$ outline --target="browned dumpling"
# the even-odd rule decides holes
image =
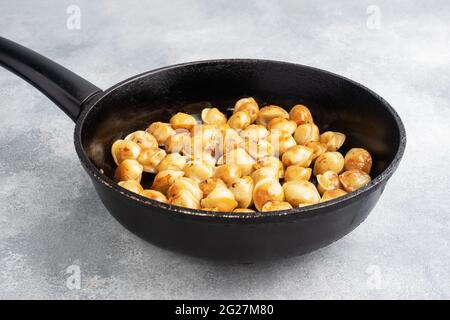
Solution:
[[[128,140],[116,140],[113,144],[111,148],[111,150],[112,156],[116,164],[118,165],[125,160],[129,159],[132,160],[136,160],[139,156],[141,152],[141,147],[136,143],[132,141]]]
[[[321,199],[320,195],[316,188],[314,184],[308,181],[302,180],[293,180],[295,181],[290,181],[283,184],[283,188],[286,200],[288,202],[294,207],[300,207],[319,203]]]
[[[338,174],[336,172],[332,171],[327,171],[322,174],[318,174],[316,178],[317,178],[317,188],[320,194],[322,194],[322,195],[327,191],[338,189],[342,186],[341,185]]]
[[[274,169],[274,172],[277,172],[276,178],[281,179],[284,177],[284,169],[282,161],[277,157],[275,156],[269,156],[258,159],[254,165],[254,167],[255,171],[262,168],[263,167],[270,167]]]
[[[199,184],[199,186],[205,196],[209,195],[217,186],[227,187],[224,181],[219,178],[216,178],[212,177],[214,178],[209,178],[203,181]]]
[[[255,206],[258,211],[262,211],[263,206],[270,201],[284,201],[285,198],[283,189],[281,185],[277,179],[270,178],[266,178],[259,181],[255,186],[253,192],[253,199]]]
[[[197,182],[199,183],[209,178],[210,178],[214,175],[215,167],[209,163],[205,161],[197,160],[193,160],[195,161],[191,161],[186,164],[183,170],[185,174],[185,176],[193,179]]]
[[[310,142],[314,142],[319,141],[320,136],[319,133],[319,129],[316,124],[310,123],[306,123],[298,126],[296,130],[295,129],[294,137],[298,145],[304,145]]]
[[[234,182],[239,179],[242,175],[242,171],[240,167],[237,164],[233,163],[227,163],[217,167],[215,170],[214,177],[220,179],[228,185],[232,184]]]
[[[251,209],[245,208],[237,208],[233,210],[233,213],[251,213],[256,211]]]
[[[218,208],[219,211],[227,212],[231,212],[238,206],[238,202],[236,201],[232,192],[226,187],[218,185],[212,192],[208,194],[208,196],[201,201],[201,206],[204,208]]]
[[[270,166],[266,166],[258,169],[252,172],[251,177],[253,180],[255,184],[264,179],[269,178],[277,180],[279,179],[279,172],[277,168],[275,167]]]
[[[337,151],[344,143],[346,138],[345,134],[340,133],[338,132],[329,131],[322,133],[320,137],[320,142],[326,144],[327,146],[327,150],[330,151]]]
[[[167,193],[167,197],[170,198],[174,197],[183,190],[186,190],[190,192],[196,199],[200,201],[203,197],[203,193],[199,186],[199,184],[194,180],[190,178],[186,177],[182,177],[178,179],[175,182],[169,186]]]
[[[142,190],[140,193],[140,195],[150,199],[165,203],[169,202],[168,201],[165,195],[158,191],[149,189],[145,189],[147,190]]]
[[[168,138],[176,133],[169,123],[158,122],[154,122],[145,130],[154,136],[160,146],[163,146]]]
[[[183,129],[183,130],[177,132],[173,135],[169,136],[166,140],[164,145],[165,147],[165,151],[168,153],[181,153],[186,155],[190,155],[192,152],[192,139],[191,135],[189,131]]]
[[[312,115],[310,111],[306,106],[299,104],[294,106],[293,106],[290,112],[289,113],[289,119],[295,121],[297,125],[299,125],[307,123],[313,123],[313,120]]]
[[[269,135],[269,131],[265,126],[256,124],[252,124],[250,125],[240,132],[240,136],[245,140],[257,140],[266,139]]]
[[[123,181],[134,180],[140,182],[141,180],[142,175],[143,171],[143,167],[139,162],[135,160],[128,159],[123,161],[122,161],[116,169],[115,174],[115,180],[119,182],[119,181]]]
[[[274,155],[280,157],[288,150],[292,147],[297,145],[297,144],[293,136],[288,133],[284,131],[272,131],[267,139],[271,142],[271,143],[274,148]]]
[[[235,103],[234,109],[234,113],[241,111],[246,111],[250,115],[252,124],[256,119],[259,111],[259,106],[255,99],[251,97],[247,97],[249,98],[243,98],[239,100]]]
[[[282,108],[278,106],[274,105],[269,105],[260,109],[257,116],[256,121],[257,124],[262,125],[267,127],[268,124],[273,118],[280,117],[287,119],[289,118],[289,114]]]
[[[312,169],[308,167],[308,168],[303,167],[298,165],[291,165],[286,168],[284,177],[285,181],[302,180],[304,180],[309,181],[311,177],[312,171]]]
[[[250,176],[245,176],[238,179],[229,185],[229,189],[233,194],[236,201],[237,201],[240,208],[246,208],[250,207],[253,203],[253,191],[254,185],[253,180]]]
[[[309,167],[312,161],[313,151],[311,148],[304,146],[300,145],[296,145],[287,150],[282,156],[282,161],[284,166],[297,165],[305,167]]]
[[[321,199],[321,202],[329,201],[330,200],[343,196],[347,194],[347,192],[341,189],[332,189],[334,190],[329,190],[324,192]]]
[[[327,145],[324,143],[319,142],[321,141],[312,141],[314,142],[310,142],[306,143],[306,146],[312,149],[313,149],[313,161],[315,160],[321,155],[326,152],[327,152]]]
[[[158,172],[154,179],[152,184],[151,189],[158,191],[164,194],[166,194],[170,186],[178,179],[184,176],[184,172],[182,171],[168,170],[165,170]]]
[[[158,171],[157,168],[161,162],[166,156],[166,154],[165,150],[159,148],[155,148],[153,147],[142,151],[137,160],[143,167],[143,171],[151,173],[155,173]]]
[[[252,123],[250,114],[246,111],[239,111],[235,113],[229,118],[229,119],[227,123],[232,129],[239,130],[239,131],[244,129]]]
[[[169,198],[169,203],[173,205],[179,206],[192,209],[200,209],[200,201],[191,193],[187,190],[181,190],[181,191],[177,193],[174,197]]]
[[[227,121],[226,117],[219,109],[215,108],[206,108],[202,110],[201,116],[203,123],[207,124],[218,125],[224,124],[228,122]]]
[[[338,174],[342,172],[344,168],[344,157],[338,152],[325,152],[316,159],[314,166],[313,172],[316,176],[323,173],[327,171],[333,171]]]
[[[352,192],[366,185],[371,181],[371,177],[365,172],[361,170],[357,169],[351,169],[353,170],[346,171],[339,176],[340,181],[345,191],[350,192]]]
[[[119,180],[118,185],[128,190],[129,191],[139,194],[143,191],[143,188],[139,182],[135,180],[128,180],[126,181],[120,181]]]
[[[184,168],[187,162],[187,157],[181,155],[177,153],[170,153],[172,154],[168,154],[161,160],[156,168],[157,172],[165,170],[175,170],[182,171]]]
[[[242,175],[250,175],[253,171],[253,167],[256,161],[242,148],[237,148],[230,151],[220,158],[219,157],[218,164],[220,165],[225,163],[230,164],[235,164],[241,168]]]
[[[283,201],[270,201],[263,205],[261,212],[262,211],[263,212],[271,211],[275,211],[288,210],[293,208],[290,203]]]
[[[273,146],[270,142],[266,140],[261,139],[259,140],[247,140],[244,145],[245,149],[249,155],[255,159],[259,159],[274,155],[275,151],[274,147]]]
[[[191,115],[185,113],[179,112],[178,113],[172,116],[170,120],[170,125],[171,125],[173,129],[184,129],[189,130],[194,126],[195,126],[197,122],[195,118]]]
[[[344,160],[344,167],[346,171],[357,169],[361,170],[369,174],[371,170],[372,164],[372,158],[369,152],[362,148],[351,148],[346,154]]]
[[[286,119],[287,118],[281,117],[276,117],[272,119],[271,119],[267,125],[267,129],[271,131],[283,131],[289,134],[289,135],[293,135],[296,129],[297,129],[297,125],[295,121]]]
[[[131,133],[125,137],[125,140],[134,142],[140,146],[142,150],[147,149],[153,147],[158,147],[158,143],[156,139],[153,135],[148,132],[141,130],[139,130]]]

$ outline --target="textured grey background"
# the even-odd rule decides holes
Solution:
[[[449,141],[450,99],[450,42],[450,3],[446,1],[247,1],[127,1],[0,1],[0,33],[48,56],[104,88],[137,73],[171,64],[207,58],[250,57],[291,61],[327,69],[363,83],[385,97],[396,109],[404,120],[408,135],[408,145],[403,162],[387,187],[378,205],[366,221],[352,233],[333,245],[305,256],[276,262],[251,265],[224,265],[178,255],[147,244],[120,226],[107,212],[98,199],[75,154],[72,138],[73,123],[48,100],[25,82],[0,68],[0,298],[364,298],[450,298]],[[69,290],[66,286],[66,267],[77,264],[81,270],[81,289]],[[81,30],[67,30],[68,4],[77,4],[81,10]],[[380,30],[367,28],[367,7],[373,4],[379,7],[382,13]]]

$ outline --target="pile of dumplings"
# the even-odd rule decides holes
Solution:
[[[204,108],[201,113],[201,121],[197,121],[194,116],[180,112],[173,115],[168,123],[160,122],[151,123],[145,131],[136,131],[113,143],[111,150],[116,165],[115,179],[121,187],[145,197],[158,201],[187,208],[226,212],[262,212],[284,210],[311,205],[337,198],[364,186],[371,181],[370,172],[372,164],[372,158],[369,152],[362,148],[352,148],[344,155],[338,151],[347,139],[344,133],[329,131],[320,133],[309,109],[301,104],[293,106],[289,112],[277,105],[268,105],[260,108],[254,98],[241,98],[235,104],[233,113],[228,119],[218,108]],[[154,174],[152,185],[146,190],[141,184],[142,174]]]

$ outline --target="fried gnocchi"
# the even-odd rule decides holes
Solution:
[[[329,130],[322,132],[319,127],[320,122],[315,122],[311,110],[303,104],[296,104],[289,111],[278,105],[261,105],[252,97],[243,97],[235,103],[231,114],[227,108],[206,107],[197,115],[180,112],[174,114],[168,119],[151,123],[145,128],[131,132],[114,141],[111,146],[112,159],[116,164],[114,177],[120,187],[148,199],[192,209],[226,212],[237,215],[246,213],[288,210],[321,203],[341,197],[370,183],[373,158],[367,149],[349,145],[344,133]]]

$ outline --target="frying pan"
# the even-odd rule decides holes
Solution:
[[[330,244],[350,232],[364,221],[379,199],[388,181],[398,166],[406,146],[406,134],[401,119],[390,105],[376,94],[358,83],[329,72],[306,66],[284,62],[248,59],[233,59],[192,62],[166,67],[141,74],[121,82],[104,91],[58,64],[27,48],[0,37],[0,64],[30,83],[47,96],[75,122],[74,141],[77,154],[99,197],[110,213],[127,229],[150,242],[164,248],[187,254],[206,258],[246,262],[300,255]],[[229,115],[234,101],[244,96],[254,96],[260,104],[271,103],[288,108],[301,102],[310,108],[320,129],[346,132],[347,139],[342,151],[346,152],[350,146],[359,146],[367,149],[373,156],[372,180],[367,186],[334,200],[306,207],[263,213],[234,213],[213,212],[183,208],[151,200],[130,192],[117,185],[113,179],[115,165],[110,152],[113,141],[134,130],[142,130],[155,121],[167,121],[177,110],[195,114],[208,105],[213,105]],[[143,180],[144,186],[151,182]]]

